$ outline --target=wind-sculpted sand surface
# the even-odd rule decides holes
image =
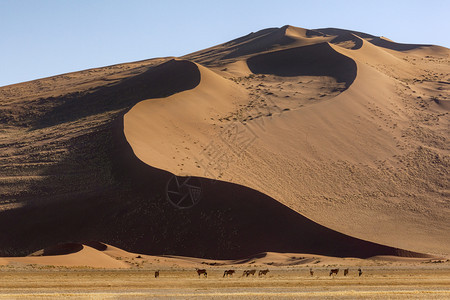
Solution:
[[[71,73],[0,88],[0,229],[0,260],[1,264],[28,263],[48,259],[48,255],[26,257],[39,250],[61,243],[78,245],[67,258],[50,264],[71,267],[78,264],[112,268],[129,267],[105,254],[108,250],[94,250],[80,245],[89,241],[101,241],[141,255],[172,255],[223,260],[237,259],[267,252],[292,253],[365,259],[376,256],[397,256],[421,259],[446,259],[450,255],[449,216],[449,169],[450,50],[441,46],[405,44],[359,32],[329,28],[313,30],[284,26],[264,30],[178,58],[167,57]]]

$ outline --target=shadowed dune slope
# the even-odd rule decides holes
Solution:
[[[65,255],[78,252],[82,250],[83,249],[83,245],[82,244],[74,243],[63,243],[65,244],[60,244],[49,247],[46,248],[33,253],[28,256],[50,256],[61,255]]]
[[[431,47],[437,49],[435,50],[440,50],[440,46],[421,44],[413,44],[397,43],[390,40],[384,37],[380,37],[360,32],[342,29],[332,28],[322,28],[320,29],[315,29],[315,31],[325,34],[335,36],[338,40],[350,34],[358,36],[368,41],[376,46],[392,50],[399,51],[406,51]]]
[[[287,49],[254,56],[248,59],[247,63],[251,71],[256,74],[272,74],[280,76],[327,76],[334,77],[339,82],[345,82],[346,87],[350,86],[356,76],[356,63],[351,59],[337,52],[327,43],[320,43],[312,45]]]
[[[105,244],[97,241],[86,241],[88,242],[83,242],[83,244],[93,248],[100,251],[104,251],[107,250],[108,246],[108,245]]]
[[[49,126],[64,122],[72,121],[84,117],[101,113],[112,110],[123,109],[131,105],[135,104],[137,99],[142,100],[157,97],[165,97],[181,91],[194,88],[200,81],[200,75],[197,69],[187,62],[173,59],[154,67],[143,73],[133,77],[124,79],[112,86],[100,88],[92,92],[82,93],[67,96],[62,99],[57,99],[63,103],[47,112],[36,121],[36,127]]]

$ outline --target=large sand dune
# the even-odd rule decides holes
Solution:
[[[448,210],[438,208],[436,198],[424,196],[424,189],[439,194],[441,186],[448,184],[447,179],[433,173],[437,171],[446,174],[445,162],[429,173],[425,171],[430,164],[426,156],[447,155],[446,149],[415,148],[401,149],[401,132],[412,126],[408,110],[398,90],[399,84],[390,72],[383,72],[382,68],[394,70],[396,76],[417,76],[417,70],[403,60],[353,35],[353,40],[359,39],[360,48],[353,50],[324,43],[267,52],[247,58],[247,64],[254,74],[276,75],[281,83],[285,77],[304,76],[328,76],[346,84],[347,90],[328,101],[321,101],[311,106],[296,105],[296,98],[287,100],[274,96],[261,96],[256,104],[249,101],[251,94],[244,98],[236,92],[218,92],[220,100],[202,96],[202,89],[211,86],[206,71],[201,72],[204,84],[191,91],[183,92],[161,100],[148,100],[133,107],[125,117],[125,133],[136,155],[144,162],[179,175],[184,174],[214,178],[216,170],[218,178],[254,188],[278,200],[298,212],[346,233],[392,245],[429,251],[435,246],[444,252],[449,243],[445,233],[448,229]],[[164,101],[169,113],[189,111],[190,99],[198,103],[203,100],[205,104],[194,115],[200,119],[183,125],[167,118],[156,122],[159,128],[166,128],[159,141],[152,132],[162,132],[142,123],[143,116],[159,115],[160,101]],[[226,111],[219,101],[247,107],[249,116],[243,123],[227,121],[226,116],[238,113]],[[418,156],[416,163],[425,167],[419,175],[401,167],[402,155]],[[218,162],[211,162],[212,166],[201,164],[208,159],[199,155],[218,150],[227,161],[221,170]],[[246,138],[255,140],[247,145],[241,145],[231,138],[226,141],[228,130],[242,133]],[[279,110],[273,113],[266,107],[256,107],[267,99]],[[429,217],[416,212],[429,211],[432,206],[434,213],[433,222],[425,221]],[[171,147],[161,148],[168,134],[180,133],[170,139]],[[205,109],[220,122],[216,124],[201,112]],[[411,184],[415,182],[428,182],[426,188]],[[169,162],[163,160],[154,153],[164,153]],[[219,148],[205,151],[204,145]],[[440,239],[425,237],[431,232]],[[445,129],[445,124],[436,124],[435,128]],[[140,139],[136,138],[137,132],[143,132]],[[215,147],[211,140],[222,144]],[[416,189],[415,197],[411,195],[412,189]],[[416,237],[412,242],[411,233]]]
[[[164,58],[79,72],[1,88],[3,108],[0,116],[3,126],[0,136],[2,151],[0,226],[12,228],[0,235],[2,255],[26,254],[59,242],[70,241],[101,240],[133,252],[152,254],[168,254],[227,259],[268,251],[362,257],[381,255],[427,256],[421,253],[449,256],[448,217],[449,211],[448,188],[449,150],[448,146],[449,50],[438,46],[398,44],[384,38],[347,30],[333,29],[308,30],[289,26],[264,30],[181,58]],[[172,175],[195,176],[202,183],[202,196],[198,204],[189,209],[179,210],[167,202],[165,189]]]

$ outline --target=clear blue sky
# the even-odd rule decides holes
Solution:
[[[354,30],[387,37],[397,42],[437,44],[450,48],[450,0],[405,0],[313,1],[288,0],[254,1],[236,0],[222,1],[208,1],[96,0],[0,0],[0,86],[21,82],[78,70],[163,56],[179,56],[224,42],[264,28],[282,26],[287,24],[305,28],[334,27]]]

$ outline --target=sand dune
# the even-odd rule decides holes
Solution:
[[[2,101],[0,142],[3,150],[0,178],[3,185],[0,218],[0,226],[12,229],[0,235],[2,256],[24,255],[63,241],[75,242],[64,247],[48,248],[36,254],[65,254],[74,266],[87,251],[100,262],[88,261],[89,266],[114,266],[117,257],[133,257],[130,253],[163,254],[234,260],[249,256],[253,260],[285,261],[287,256],[269,253],[259,258],[251,255],[270,252],[303,253],[333,257],[411,256],[428,258],[428,254],[449,256],[448,221],[448,114],[449,50],[440,46],[398,44],[387,39],[359,32],[329,28],[312,30],[285,26],[260,31],[217,46],[178,58],[164,58],[68,74],[0,89]],[[202,185],[202,196],[198,205],[180,211],[167,201],[166,188],[174,174],[180,176],[195,176]],[[101,240],[126,250],[98,243],[82,245],[85,240]],[[42,261],[50,256],[18,258]]]
[[[73,244],[61,244],[42,250],[42,255],[35,253],[27,257],[6,257],[0,258],[0,265],[11,265],[15,266],[32,265],[58,266],[67,267],[82,267],[105,268],[129,268],[130,265],[122,261],[115,259],[108,255],[103,253],[98,250],[88,246],[79,244],[71,243]]]
[[[250,138],[254,135],[255,141],[244,149],[225,139],[225,149],[218,150],[233,156],[232,150],[240,152],[235,157],[229,158],[226,170],[218,170],[215,177],[213,167],[202,165],[196,154],[205,152],[199,145],[208,145],[208,141],[223,138],[220,128],[235,125],[231,122],[222,122],[219,127],[213,127],[210,121],[196,120],[196,128],[189,127],[185,134],[176,141],[171,137],[170,142],[181,148],[158,150],[167,138],[164,134],[159,142],[154,135],[147,139],[147,155],[142,155],[135,145],[144,145],[142,140],[137,141],[131,134],[146,129],[143,121],[132,122],[136,115],[150,115],[159,107],[155,99],[144,102],[147,108],[144,113],[141,106],[135,106],[125,117],[125,132],[128,140],[139,158],[148,164],[180,175],[184,174],[217,178],[251,187],[273,197],[296,211],[348,234],[374,240],[373,229],[381,215],[392,220],[386,228],[377,233],[375,239],[387,244],[430,251],[432,242],[420,233],[422,241],[408,242],[412,227],[424,232],[434,231],[434,236],[444,236],[447,229],[445,213],[434,211],[441,225],[431,226],[425,225],[420,229],[408,212],[412,199],[408,200],[407,191],[401,192],[414,175],[396,169],[399,161],[396,157],[408,152],[400,150],[397,140],[398,134],[408,126],[408,115],[390,114],[389,111],[402,111],[404,104],[397,92],[398,86],[392,79],[393,74],[377,67],[383,65],[386,69],[395,68],[395,76],[410,76],[416,71],[402,60],[352,34],[352,39],[360,44],[360,48],[351,50],[325,43],[279,50],[250,57],[246,60],[250,70],[256,74],[268,74],[283,77],[304,76],[329,76],[346,83],[348,90],[329,101],[306,107],[297,107],[284,112],[284,102],[274,97],[269,98],[279,110],[276,114],[269,113],[250,117],[248,123],[240,125]],[[323,207],[328,197],[342,201],[342,212],[339,218],[331,217],[335,213],[336,203],[327,208]],[[171,164],[154,155],[155,150],[176,160],[186,155],[182,165]],[[172,133],[183,127],[179,122],[175,128],[159,119],[158,126],[166,126],[166,133]],[[163,100],[168,101],[183,99],[187,104],[189,92],[184,92]],[[433,239],[438,251],[445,251],[449,241],[445,239],[438,241]],[[393,197],[406,200],[395,209],[386,200]],[[249,101],[237,95],[228,99],[229,104],[241,98],[240,106],[245,106]],[[374,119],[370,105],[378,108],[384,119]],[[205,106],[212,112],[217,103],[211,99],[205,98]],[[226,119],[225,107],[210,115],[217,115],[219,120]],[[395,170],[388,168],[384,171],[377,165],[377,161],[388,162]],[[316,200],[318,204],[311,204],[311,195],[320,195],[324,200]],[[391,176],[407,177],[393,185]],[[367,218],[369,205],[378,214]],[[378,193],[384,194],[378,202],[371,199]],[[408,216],[401,222],[398,218],[398,212]],[[149,128],[143,136],[147,137],[154,128]],[[384,179],[380,172],[392,173]],[[187,110],[178,104],[173,105],[183,111]],[[430,198],[423,209],[433,202]],[[196,93],[195,98],[198,102],[201,95]],[[231,143],[236,149],[226,149]],[[201,137],[209,131],[209,138]],[[287,169],[276,167],[290,165]],[[169,113],[177,110],[172,106]],[[224,99],[226,94],[220,93]]]
[[[104,243],[91,241],[84,244],[70,243],[54,245],[36,252],[25,257],[0,257],[0,266],[19,269],[41,269],[58,267],[67,268],[129,269],[156,270],[206,268],[221,269],[225,267],[240,268],[258,267],[263,268],[273,268],[299,266],[299,267],[312,265],[316,268],[330,265],[337,266],[370,266],[382,263],[392,265],[398,264],[407,265],[414,265],[432,262],[435,258],[429,257],[417,258],[393,256],[375,256],[365,260],[356,258],[342,258],[310,254],[265,252],[237,259],[223,260],[214,260],[201,258],[169,255],[159,256],[132,253]]]

